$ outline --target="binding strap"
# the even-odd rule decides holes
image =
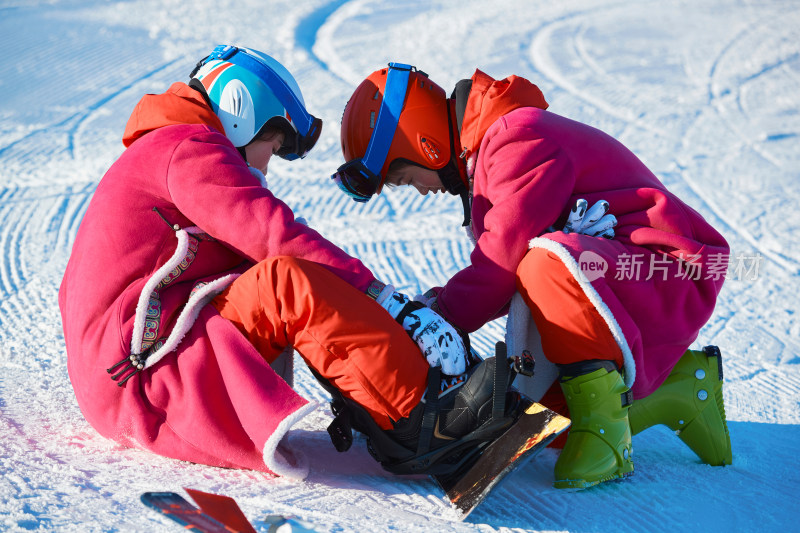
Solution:
[[[441,369],[438,367],[431,367],[428,373],[428,377],[427,388],[425,398],[425,404],[418,442],[417,451],[417,456],[421,456],[429,451],[439,412],[439,396],[441,385]]]
[[[495,370],[494,375],[494,386],[492,402],[492,419],[499,419],[505,416],[506,400],[506,392],[509,386],[510,368],[507,357],[507,348],[505,342],[496,342]]]

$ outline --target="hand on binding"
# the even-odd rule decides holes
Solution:
[[[391,285],[387,285],[376,300],[400,324],[419,347],[429,364],[433,367],[441,367],[443,374],[456,375],[465,372],[467,354],[463,340],[455,328],[442,317],[429,308],[418,302],[413,302],[404,294],[396,292]]]
[[[563,230],[564,233],[576,233],[598,237],[602,237],[610,239],[614,237],[614,232],[613,228],[618,223],[614,215],[608,214],[609,204],[605,200],[601,200],[595,203],[592,207],[587,209],[589,203],[584,199],[578,199],[576,204],[572,209]]]

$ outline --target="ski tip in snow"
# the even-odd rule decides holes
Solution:
[[[195,531],[207,533],[231,533],[224,524],[211,517],[192,505],[188,501],[178,494],[173,492],[147,492],[141,495],[141,500],[144,504],[181,525],[186,531]]]
[[[185,490],[199,507],[193,505],[182,496],[174,492],[147,492],[141,495],[141,501],[147,506],[159,512],[182,526],[184,530],[207,533],[257,533],[233,498],[186,488]],[[293,516],[269,515],[264,520],[268,532],[314,533],[320,531],[313,524],[300,520]]]

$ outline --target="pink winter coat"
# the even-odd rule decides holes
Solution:
[[[477,243],[471,257],[471,265],[454,275],[439,293],[438,303],[443,316],[470,332],[507,312],[509,302],[516,291],[516,268],[530,247],[546,248],[560,257],[577,278],[579,260],[603,258],[609,268],[604,275],[583,284],[588,297],[599,297],[599,310],[610,315],[608,321],[620,343],[631,373],[635,372],[634,395],[641,398],[656,389],[710,317],[723,282],[729,249],[725,240],[697,212],[668,191],[634,154],[606,133],[536,107],[520,107],[497,117],[479,117],[482,122],[490,124],[479,142],[473,177],[472,230]],[[566,214],[580,197],[593,204],[602,198],[610,203],[610,212],[617,217],[616,237],[612,240],[549,231],[550,226],[566,219]],[[679,260],[689,261],[697,271],[688,279],[679,278]],[[625,265],[641,263],[640,277]],[[658,269],[653,277],[646,281],[652,260]],[[663,280],[662,270],[669,270],[668,280]],[[490,109],[489,104],[473,108]]]
[[[184,84],[176,84],[164,95],[147,95],[134,112],[128,127],[127,149],[100,182],[80,226],[59,293],[70,378],[80,407],[89,423],[103,435],[125,445],[143,448],[168,457],[223,467],[247,468],[302,478],[305,471],[280,440],[292,424],[314,407],[272,369],[234,326],[206,303],[240,273],[255,263],[272,256],[287,255],[319,262],[362,291],[374,278],[367,268],[306,226],[296,222],[290,208],[264,188],[217,125],[181,124],[181,115],[190,123],[209,113],[201,97]],[[133,352],[151,347],[156,362],[119,387],[106,370]]]

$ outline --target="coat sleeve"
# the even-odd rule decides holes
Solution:
[[[568,157],[555,142],[539,135],[529,127],[508,128],[501,118],[487,132],[480,149],[475,177],[486,182],[474,184],[473,213],[484,210],[483,230],[471,255],[471,264],[453,276],[439,295],[438,303],[443,316],[459,327],[469,332],[475,331],[488,322],[505,314],[509,303],[516,290],[516,270],[527,250],[530,239],[542,234],[558,217],[564,209],[575,183],[574,170]]]
[[[249,171],[239,155],[230,145],[225,137],[215,132],[204,132],[189,137],[177,146],[170,161],[167,182],[168,192],[177,209],[195,225],[245,258],[255,263],[270,257],[283,255],[306,259],[321,264],[358,289],[364,291],[374,278],[369,269],[359,260],[350,256],[314,230],[296,221],[291,208],[262,186]]]

